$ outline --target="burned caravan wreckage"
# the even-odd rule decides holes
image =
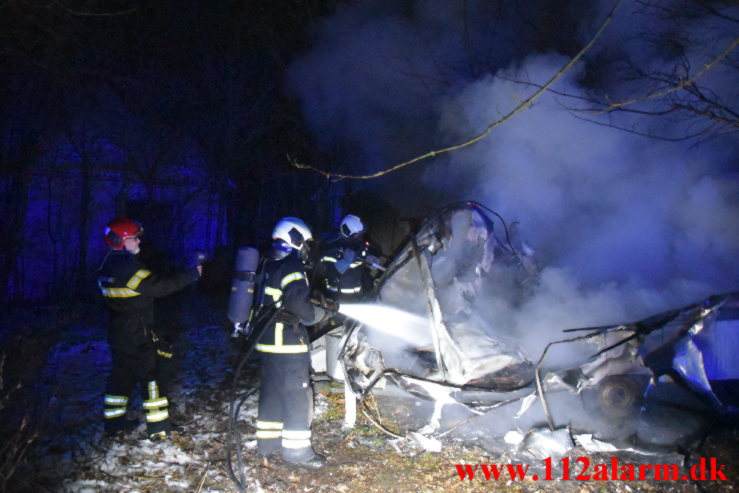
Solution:
[[[694,439],[709,421],[736,417],[736,373],[731,346],[739,324],[739,297],[736,293],[708,298],[698,303],[632,323],[548,333],[548,340],[536,341],[540,350],[534,354],[522,342],[532,334],[512,333],[505,320],[494,315],[522,302],[536,290],[538,273],[531,251],[520,241],[514,227],[508,227],[498,215],[473,201],[450,205],[425,222],[378,279],[375,306],[394,307],[413,314],[414,322],[393,318],[381,328],[357,323],[344,332],[338,356],[347,384],[360,400],[371,397],[374,419],[391,429],[427,442],[441,436],[473,441],[484,448],[498,450],[502,447],[537,458],[561,456],[576,445],[590,452],[668,450]],[[562,346],[574,346],[581,357],[550,361],[549,355]]]

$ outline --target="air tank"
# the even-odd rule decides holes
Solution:
[[[230,321],[234,323],[244,323],[248,321],[253,302],[256,273],[259,261],[259,253],[254,247],[240,247],[237,253],[233,280],[231,286],[230,297],[227,315]]]

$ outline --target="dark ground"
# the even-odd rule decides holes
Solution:
[[[226,448],[228,441],[228,406],[231,399],[232,365],[237,358],[211,302],[195,297],[184,305],[187,334],[182,343],[185,353],[182,388],[175,415],[189,426],[188,436],[175,436],[168,444],[151,449],[140,428],[124,439],[113,443],[102,438],[99,416],[101,410],[100,397],[109,365],[105,342],[104,319],[94,306],[57,306],[11,309],[2,326],[0,409],[3,443],[0,491],[145,491],[239,491],[227,473]],[[329,457],[328,467],[314,473],[276,462],[271,470],[257,465],[254,446],[256,394],[245,402],[238,424],[242,434],[247,491],[385,492],[392,491],[463,491],[558,492],[569,493],[617,491],[734,492],[739,484],[736,466],[739,462],[739,432],[727,429],[712,435],[693,451],[695,456],[718,457],[730,482],[642,481],[485,480],[480,471],[473,481],[460,480],[455,464],[520,464],[530,462],[503,452],[495,455],[474,445],[444,440],[441,453],[427,453],[411,440],[394,438],[376,427],[360,414],[356,428],[343,430],[343,385],[319,386],[313,441],[317,450]],[[253,379],[249,369],[237,391],[243,396]],[[609,463],[610,457],[589,455],[591,464]],[[621,463],[648,462],[638,456],[622,456]],[[585,453],[571,453],[571,464]]]

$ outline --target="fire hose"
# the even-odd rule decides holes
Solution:
[[[282,310],[273,305],[254,317],[254,330],[246,336],[246,349],[239,362],[234,373],[231,391],[231,400],[229,408],[229,424],[228,429],[229,439],[226,448],[226,459],[229,476],[241,492],[245,491],[245,485],[246,481],[243,457],[241,453],[241,436],[236,425],[241,407],[246,400],[258,390],[258,386],[248,392],[236,404],[236,386],[240,379],[240,375],[246,362],[254,350],[256,343],[264,332],[272,323]],[[239,471],[238,479],[233,469],[232,455],[235,455]]]

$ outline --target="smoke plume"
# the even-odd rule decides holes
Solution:
[[[474,200],[493,208],[509,222],[518,221],[522,237],[535,251],[543,274],[536,296],[506,318],[522,332],[553,334],[563,328],[631,321],[711,295],[739,289],[739,229],[737,225],[739,194],[736,134],[708,131],[703,138],[674,139],[711,125],[709,120],[648,116],[642,113],[595,114],[567,110],[566,106],[583,106],[586,99],[606,96],[616,101],[648,94],[655,87],[640,81],[621,82],[615,70],[627,54],[655,72],[673,70],[677,59],[686,61],[682,66],[701,67],[730,43],[733,24],[725,19],[738,11],[723,10],[723,18],[704,10],[693,12],[689,21],[626,1],[594,49],[534,104],[496,128],[489,136],[470,146],[362,186],[383,188],[388,198],[411,215],[429,201]],[[505,2],[428,2],[362,2],[340,9],[317,30],[314,48],[292,65],[287,84],[298,97],[321,145],[341,156],[340,171],[362,173],[383,169],[417,155],[469,139],[513,109],[550,78],[593,35],[613,2],[533,2],[515,13]],[[737,70],[721,62],[700,81],[731,105],[739,100]],[[663,99],[637,106],[642,111],[662,109]],[[642,134],[659,135],[673,140],[653,139]]]

